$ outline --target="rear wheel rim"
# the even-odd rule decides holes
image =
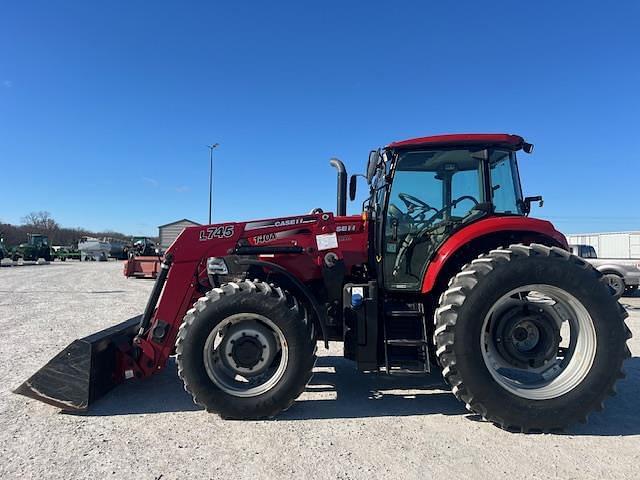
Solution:
[[[535,284],[519,287],[500,297],[487,314],[484,320],[480,342],[483,359],[490,374],[500,386],[514,395],[531,400],[545,400],[562,396],[576,388],[588,375],[596,355],[597,340],[593,320],[584,305],[566,290],[550,285]]]
[[[266,393],[278,384],[284,376],[289,360],[289,348],[285,337],[281,329],[267,317],[253,313],[239,313],[228,317],[216,325],[207,338],[203,351],[204,366],[211,381],[222,391],[235,397],[253,397]]]

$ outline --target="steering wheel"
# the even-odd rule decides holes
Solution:
[[[469,200],[473,202],[474,202],[474,206],[480,205],[477,199],[472,196],[468,195],[464,195],[456,199],[451,202],[451,206],[456,207],[458,203],[459,203],[464,200]]]
[[[436,211],[430,218],[428,222],[417,233],[408,235],[402,242],[394,263],[393,273],[394,277],[399,271],[401,262],[405,257],[409,258],[412,254],[413,250],[417,243],[434,231],[443,226],[444,221],[433,226],[433,222],[438,218],[443,216],[444,212],[452,207],[455,208],[457,204],[465,200],[469,200],[473,202],[475,206],[479,205],[478,200],[470,195],[464,195],[454,200],[449,204],[445,205],[442,209],[438,210],[428,205],[424,202],[410,195],[402,193],[398,195],[407,205],[409,211],[409,202],[415,203],[415,208],[419,207],[425,209],[418,213],[414,219],[420,216],[424,218],[425,213],[432,209]]]
[[[438,211],[433,207],[432,207],[422,200],[414,196],[404,193],[399,193],[398,196],[402,201],[405,205],[407,209],[407,214],[415,221],[420,220],[424,220],[424,216],[428,211],[433,210]]]

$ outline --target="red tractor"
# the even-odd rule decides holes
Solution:
[[[515,153],[533,148],[518,136],[502,134],[472,134],[425,137],[394,143],[370,153],[366,176],[370,194],[362,215],[346,216],[347,173],[339,159],[330,163],[338,169],[338,214],[315,209],[312,213],[283,218],[186,228],[167,251],[144,314],[73,343],[16,390],[68,411],[86,410],[91,402],[123,380],[148,377],[164,368],[170,355],[175,354],[180,378],[197,404],[228,419],[270,418],[290,407],[311,379],[317,340],[344,342],[344,354],[360,371],[423,376],[438,367],[455,395],[473,412],[505,429],[520,431],[553,431],[585,419],[591,411],[599,409],[622,374],[623,360],[630,355],[625,341],[631,336],[624,322],[626,314],[595,269],[567,251],[567,239],[548,222],[527,217],[532,203],[541,199],[522,195]],[[354,200],[357,176],[352,176],[349,189]]]

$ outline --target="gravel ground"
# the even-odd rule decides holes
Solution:
[[[590,422],[560,435],[527,435],[506,433],[469,415],[448,391],[437,374],[422,380],[357,374],[350,363],[340,358],[340,344],[333,344],[328,352],[322,349],[312,384],[295,405],[276,420],[253,422],[224,421],[199,409],[184,391],[172,361],[162,373],[150,379],[120,386],[96,403],[88,415],[66,415],[51,407],[10,392],[75,338],[87,335],[142,312],[152,282],[123,278],[121,263],[84,263],[68,262],[49,265],[0,268],[0,449],[0,478],[138,478],[142,479],[207,478],[399,478],[464,477],[485,478],[638,478],[640,458],[640,420],[635,405],[640,395],[640,297],[622,299],[631,314],[628,323],[636,337],[629,342],[634,356],[626,364],[627,378],[619,383],[618,395],[610,399],[604,412],[591,415]]]

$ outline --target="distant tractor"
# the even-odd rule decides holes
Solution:
[[[52,257],[51,249],[49,243],[48,235],[38,234],[27,234],[28,238],[26,243],[22,243],[12,249],[11,256],[14,261],[21,259],[29,261],[34,261],[41,258],[47,261],[51,261]]]
[[[125,277],[146,278],[155,279],[160,269],[161,262],[160,257],[160,252],[155,243],[147,237],[134,237],[132,240],[132,245],[128,252],[128,258],[124,265],[124,273]]]
[[[523,197],[516,158],[517,151],[531,152],[533,146],[514,134],[433,135],[394,143],[370,153],[366,173],[369,194],[362,214],[346,216],[346,170],[337,158],[330,162],[339,171],[336,215],[316,208],[310,214],[185,228],[165,253],[144,314],[74,342],[18,388],[17,392],[70,411],[82,411],[114,385],[129,379],[141,379],[159,373],[174,353],[179,376],[197,404],[228,419],[268,419],[289,408],[305,389],[313,373],[317,342],[343,341],[345,355],[360,372],[412,375],[428,384],[427,373],[439,370],[455,396],[468,410],[507,430],[530,432],[551,432],[586,419],[613,391],[629,353],[626,342],[631,335],[624,322],[626,312],[613,296],[602,274],[581,258],[570,253],[566,238],[548,222],[528,217],[532,203],[541,197]],[[349,184],[350,199],[355,199],[357,175]],[[264,191],[251,194],[257,206]]]
[[[147,237],[133,237],[132,241],[132,245],[129,249],[128,253],[130,258],[136,256],[152,256],[156,255],[156,245],[152,240]]]

